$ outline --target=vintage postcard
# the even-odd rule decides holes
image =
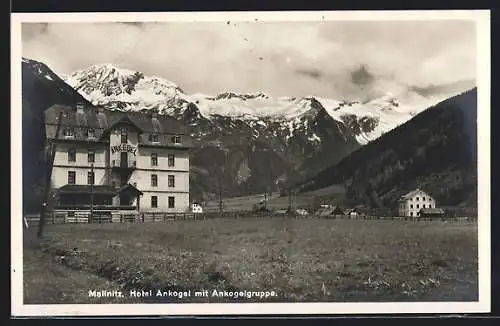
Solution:
[[[464,313],[490,312],[490,101],[490,12],[485,10],[453,11],[231,12],[12,14],[12,217],[12,316],[296,314]]]

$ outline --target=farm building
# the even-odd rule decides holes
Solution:
[[[444,216],[445,214],[444,210],[443,210],[439,208],[422,208],[419,212],[419,217],[426,217],[433,218],[431,217],[439,218]]]
[[[324,217],[334,216],[339,215],[345,215],[345,213],[339,206],[333,205],[321,205],[321,208],[318,210],[317,215]]]
[[[401,197],[398,202],[398,210],[399,216],[406,217],[418,217],[420,213],[421,209],[432,208],[436,208],[436,203],[435,199],[425,192],[418,188],[409,192]]]
[[[353,209],[349,209],[346,211],[346,215],[350,216],[351,217],[356,217],[362,214],[361,213],[357,208],[351,208]]]
[[[92,197],[94,211],[161,212],[171,213],[183,212],[189,209],[189,150],[191,141],[184,128],[178,121],[170,117],[136,112],[111,111],[96,107],[77,104],[76,106],[54,105],[45,111],[46,141],[55,145],[55,154],[51,177],[51,188],[55,195],[54,209],[60,211],[89,211]]]

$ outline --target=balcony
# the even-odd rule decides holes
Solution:
[[[127,160],[112,160],[111,163],[111,167],[115,169],[135,169],[136,167],[136,162],[135,160],[131,161]]]

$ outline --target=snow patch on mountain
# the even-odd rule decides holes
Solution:
[[[410,119],[428,107],[444,100],[447,96],[428,98],[405,94],[402,95],[405,103],[401,103],[395,95],[390,93],[363,103],[356,101],[344,101],[312,96],[304,97],[272,97],[262,92],[246,94],[228,92],[212,95],[199,93],[185,94],[177,84],[159,77],[149,77],[140,72],[121,68],[111,64],[100,64],[78,71],[64,77],[65,82],[74,88],[94,105],[103,105],[111,109],[139,111],[154,111],[175,116],[183,115],[191,107],[191,124],[196,125],[198,117],[210,120],[220,116],[229,118],[255,122],[260,127],[266,127],[266,122],[280,122],[288,131],[287,139],[292,137],[296,129],[307,130],[309,120],[314,118],[322,109],[335,120],[350,127],[354,132],[357,141],[361,144],[366,144]]]

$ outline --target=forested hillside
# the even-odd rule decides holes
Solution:
[[[407,122],[352,153],[337,164],[323,171],[298,187],[302,191],[318,189],[334,184],[343,184],[346,188],[346,202],[351,205],[363,205],[367,207],[394,208],[399,197],[409,190],[419,187],[435,197],[440,205],[447,206],[459,205],[473,207],[477,205],[477,88],[442,102],[426,110]]]

